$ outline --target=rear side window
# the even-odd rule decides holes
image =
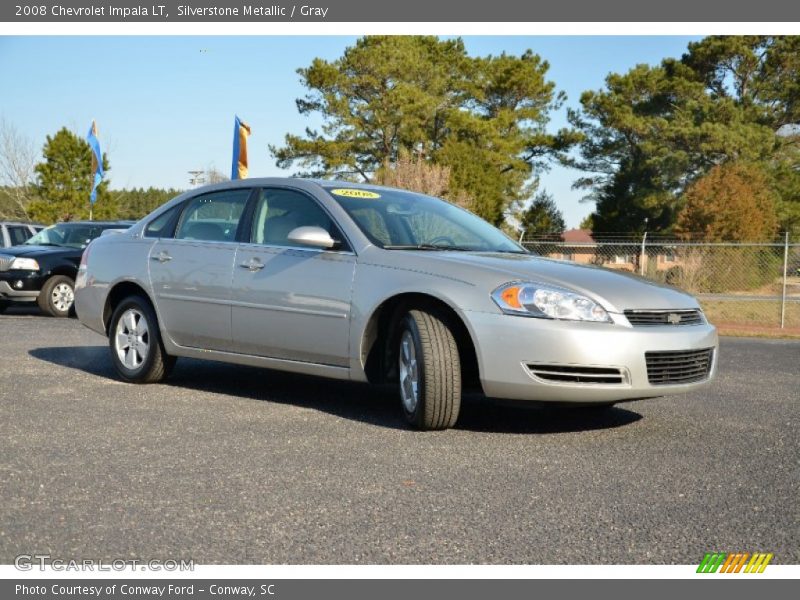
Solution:
[[[235,242],[238,225],[251,191],[250,189],[236,189],[207,194],[194,198],[188,202],[184,211],[175,236],[176,239]]]
[[[102,230],[101,228],[89,226],[72,226],[65,229],[64,244],[73,246],[79,248],[84,246],[90,242],[94,238],[99,236]]]
[[[180,203],[178,205],[166,211],[148,223],[145,229],[144,236],[151,238],[172,238],[175,227],[175,220],[182,206]]]
[[[11,246],[21,245],[26,241],[32,236],[32,232],[26,227],[20,226],[8,226],[8,233]]]

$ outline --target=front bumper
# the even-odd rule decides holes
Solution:
[[[39,273],[31,271],[8,271],[0,274],[0,300],[16,302],[34,302],[38,298],[40,291]]]
[[[549,320],[470,311],[465,314],[475,342],[482,386],[486,395],[493,398],[517,400],[587,403],[603,403],[654,397],[687,392],[706,386],[715,376],[718,359],[718,340],[716,329],[712,325],[640,327],[636,328],[627,325]],[[646,352],[699,350],[713,348],[712,360],[707,379],[690,383],[652,385],[648,379]],[[585,383],[545,381],[534,376],[527,364],[619,369],[623,381],[612,383]]]

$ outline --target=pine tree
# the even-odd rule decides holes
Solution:
[[[29,212],[35,220],[44,223],[85,219],[89,218],[90,206],[89,198],[92,186],[91,161],[92,152],[88,143],[83,139],[66,128],[62,128],[53,136],[47,136],[43,151],[44,161],[37,164],[35,168],[37,176],[36,190],[38,199],[31,203]],[[98,187],[97,199],[93,211],[95,219],[115,218],[118,207],[108,193],[108,180],[106,179]],[[103,154],[103,166],[106,171],[110,168],[106,154]]]

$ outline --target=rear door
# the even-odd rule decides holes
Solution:
[[[248,241],[239,246],[233,275],[232,330],[235,351],[253,355],[338,366],[349,366],[349,336],[351,291],[356,259],[339,229],[328,214],[313,197],[297,190],[281,188],[266,188],[259,191],[254,206]],[[319,226],[342,244],[334,250],[322,250],[292,243],[288,238],[290,231],[299,226]]]
[[[151,249],[149,259],[150,279],[160,317],[167,333],[176,344],[188,347],[225,351],[231,348],[231,282],[237,246],[237,231],[251,191],[248,187],[214,192],[194,197],[185,203],[172,237],[160,237]]]

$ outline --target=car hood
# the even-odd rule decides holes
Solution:
[[[690,295],[675,288],[655,283],[630,273],[525,254],[462,252],[426,252],[410,251],[420,261],[427,263],[429,272],[434,271],[475,284],[490,287],[489,292],[506,282],[517,280],[550,284],[576,291],[597,301],[611,312],[621,312],[628,309],[686,309],[699,307],[697,300]]]
[[[40,256],[73,255],[81,256],[82,250],[78,249],[59,246],[18,245],[12,247],[0,249],[0,254],[18,257],[27,257],[34,258]]]

